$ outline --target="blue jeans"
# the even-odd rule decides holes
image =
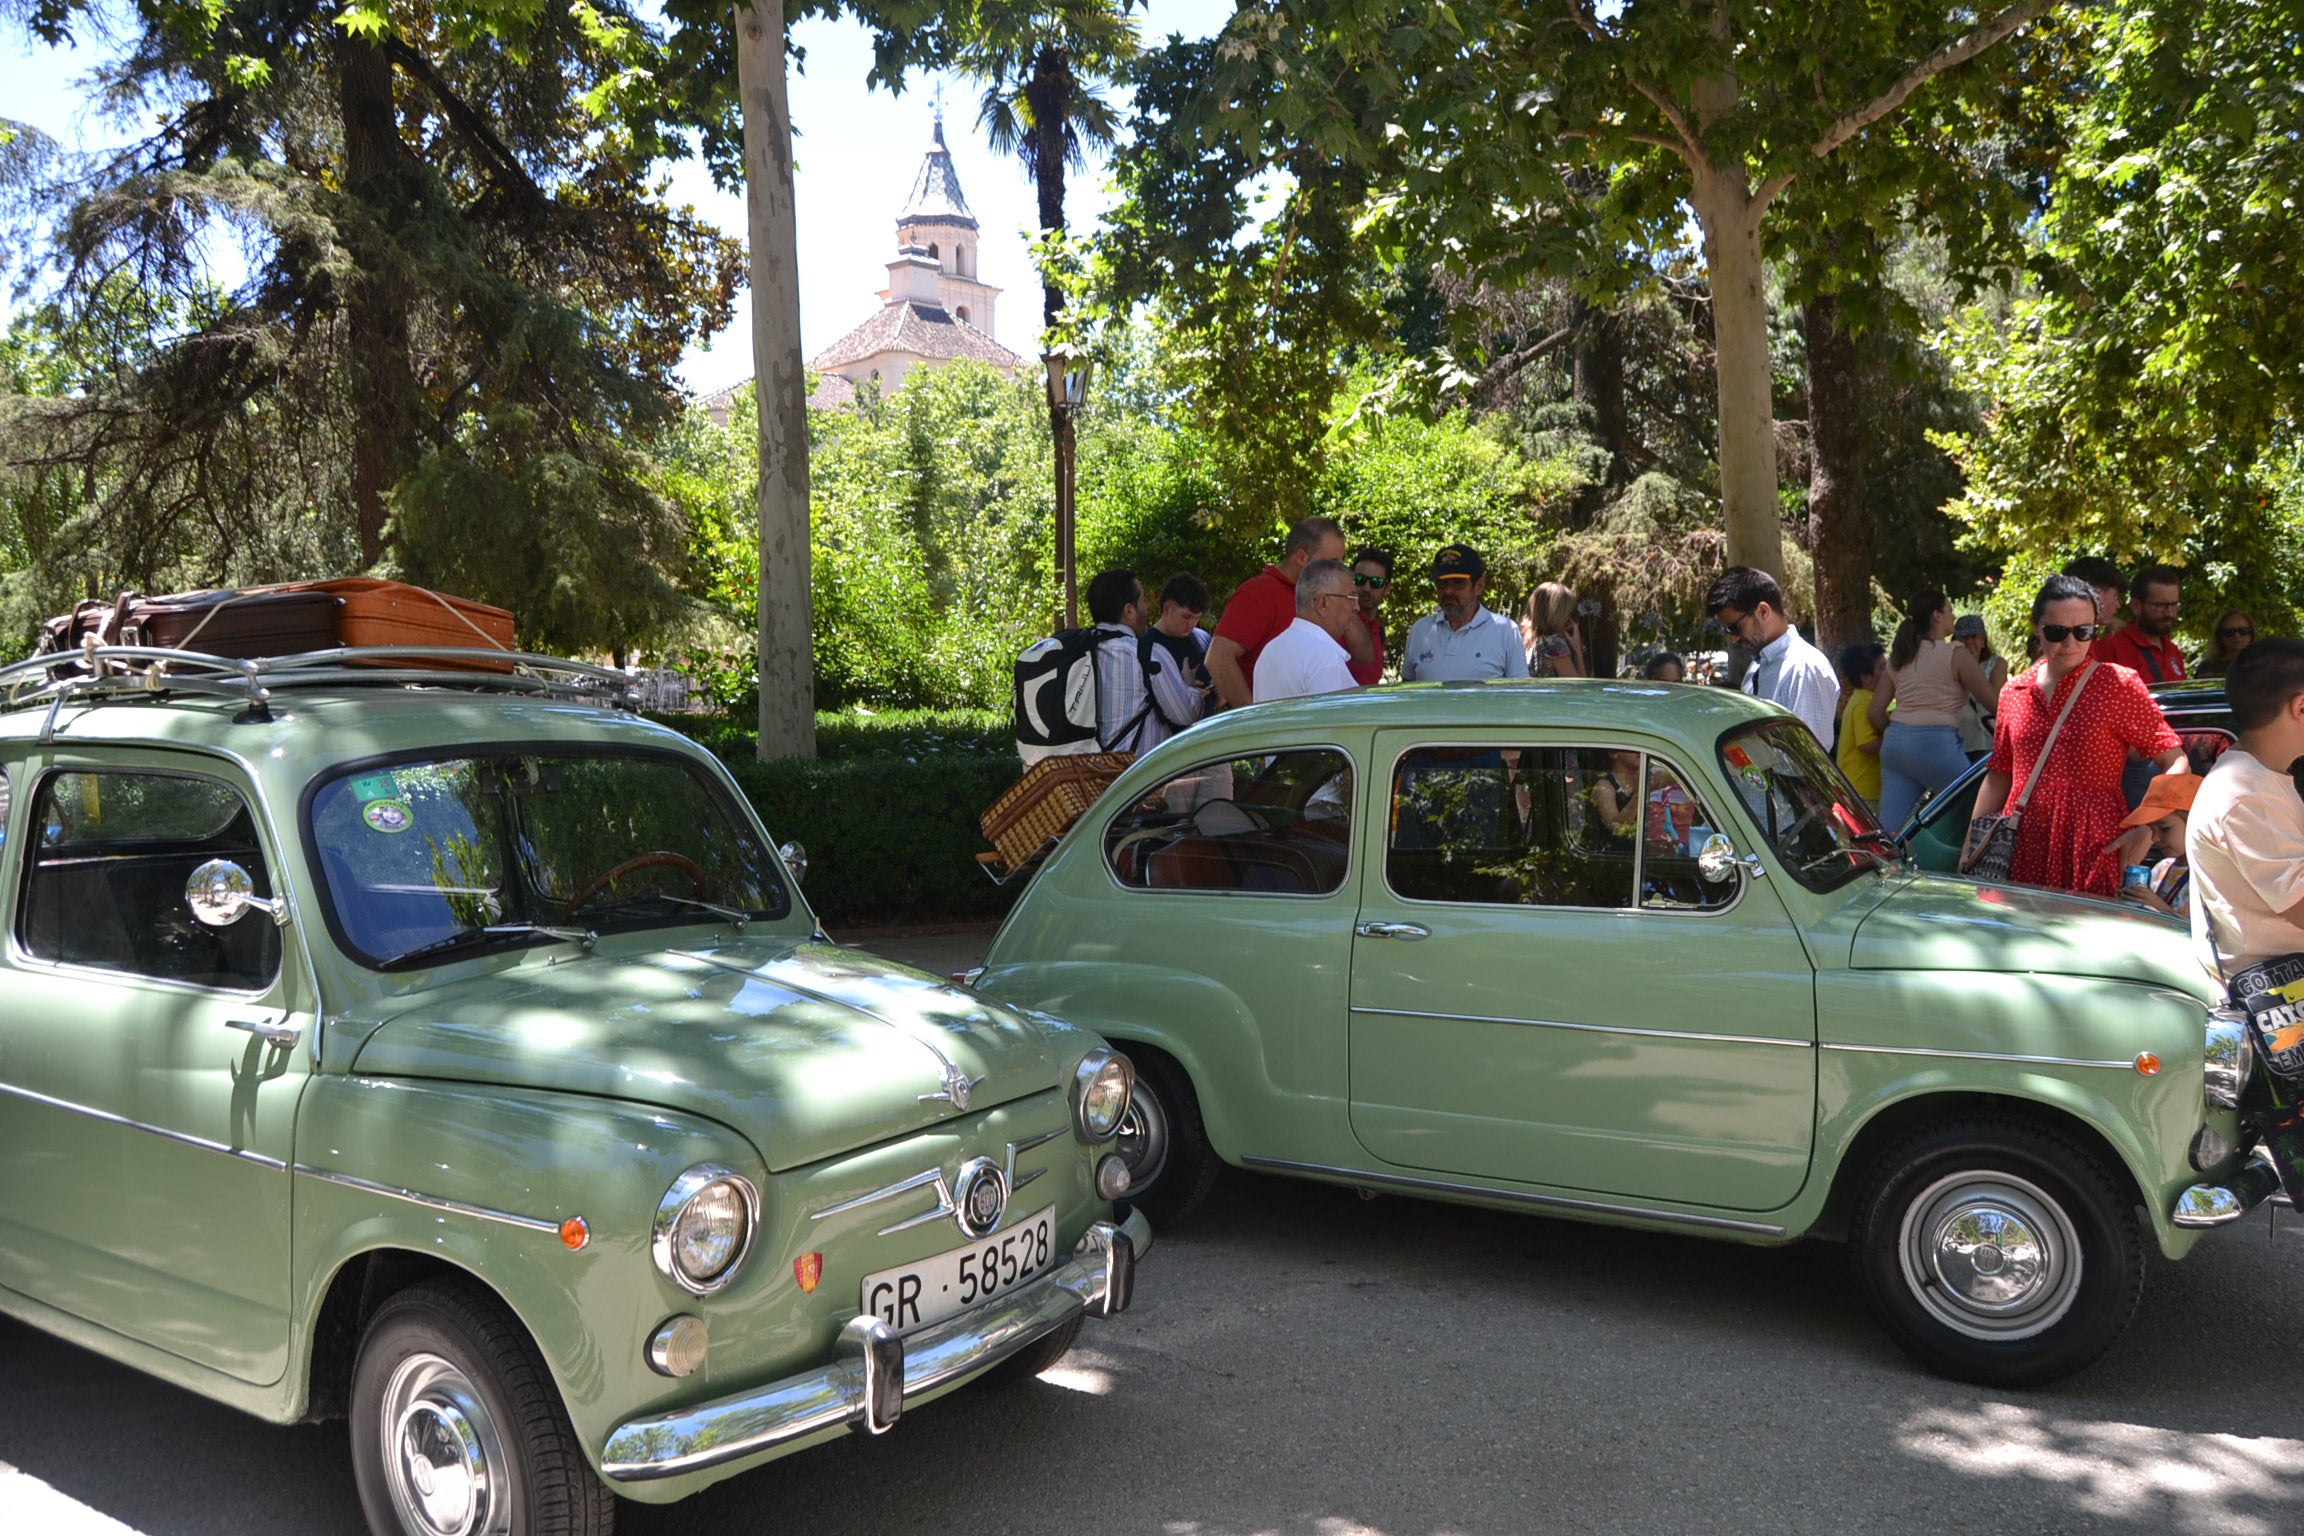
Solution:
[[[1941,791],[1970,766],[1961,745],[1959,727],[1952,725],[1906,725],[1892,720],[1883,736],[1880,755],[1882,792],[1879,809],[1882,822],[1891,832],[1903,826],[1924,792]]]

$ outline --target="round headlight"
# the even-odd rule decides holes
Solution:
[[[1077,1069],[1073,1098],[1076,1134],[1090,1143],[1108,1140],[1115,1134],[1125,1114],[1133,1089],[1133,1071],[1126,1058],[1108,1049],[1101,1047],[1085,1056]]]
[[[758,1194],[752,1183],[722,1166],[705,1164],[689,1168],[675,1181],[661,1201],[654,1224],[652,1250],[657,1267],[671,1282],[696,1295],[708,1294],[727,1284],[740,1266],[758,1223]]]

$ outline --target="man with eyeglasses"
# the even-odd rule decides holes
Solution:
[[[1735,566],[1715,578],[1706,591],[1706,612],[1734,639],[1752,652],[1752,661],[1742,677],[1742,691],[1784,707],[1804,721],[1820,743],[1831,745],[1840,689],[1836,670],[1822,652],[1803,638],[1784,615],[1782,589],[1774,577],[1753,567]]]
[[[2130,588],[2133,622],[2096,641],[2090,654],[2093,660],[2125,666],[2138,673],[2147,684],[2183,680],[2187,675],[2185,657],[2172,638],[2180,612],[2181,573],[2173,567],[2158,563],[2140,570]]]
[[[1481,600],[1486,588],[1484,562],[1478,551],[1463,543],[1452,543],[1440,549],[1431,571],[1438,598],[1438,609],[1412,624],[1403,645],[1400,674],[1403,681],[1468,681],[1528,677],[1527,661],[1516,622],[1483,606]]]
[[[1238,707],[1258,696],[1253,681],[1263,648],[1289,628],[1299,611],[1295,586],[1308,564],[1320,561],[1341,565],[1347,546],[1339,525],[1330,518],[1314,516],[1302,519],[1288,530],[1281,561],[1241,584],[1226,601],[1207,651],[1206,662],[1224,707]],[[1342,641],[1354,661],[1367,661],[1368,638],[1364,630],[1345,631]]]
[[[1350,669],[1350,655],[1343,642],[1345,633],[1360,626],[1347,568],[1340,559],[1314,561],[1304,566],[1295,583],[1296,613],[1289,626],[1265,645],[1256,664],[1253,686],[1256,703],[1353,689],[1357,686]]]
[[[1370,638],[1372,653],[1366,660],[1355,659],[1351,668],[1355,680],[1363,686],[1372,686],[1382,682],[1386,659],[1386,645],[1380,610],[1391,580],[1394,562],[1388,551],[1364,547],[1353,559],[1351,577],[1360,620]]]

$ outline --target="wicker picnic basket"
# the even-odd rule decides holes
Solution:
[[[985,837],[998,851],[976,856],[996,880],[1004,880],[1033,867],[1134,759],[1131,753],[1096,753],[1048,757],[1033,765],[983,813],[979,823]]]

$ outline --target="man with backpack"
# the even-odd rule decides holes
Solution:
[[[1106,570],[1093,576],[1085,592],[1093,626],[1061,632],[1026,649],[1015,663],[1015,714],[1019,755],[1027,769],[1045,757],[1096,752],[1138,752],[1148,748],[1144,728],[1155,712],[1139,647],[1146,625],[1142,585],[1131,570]]]

